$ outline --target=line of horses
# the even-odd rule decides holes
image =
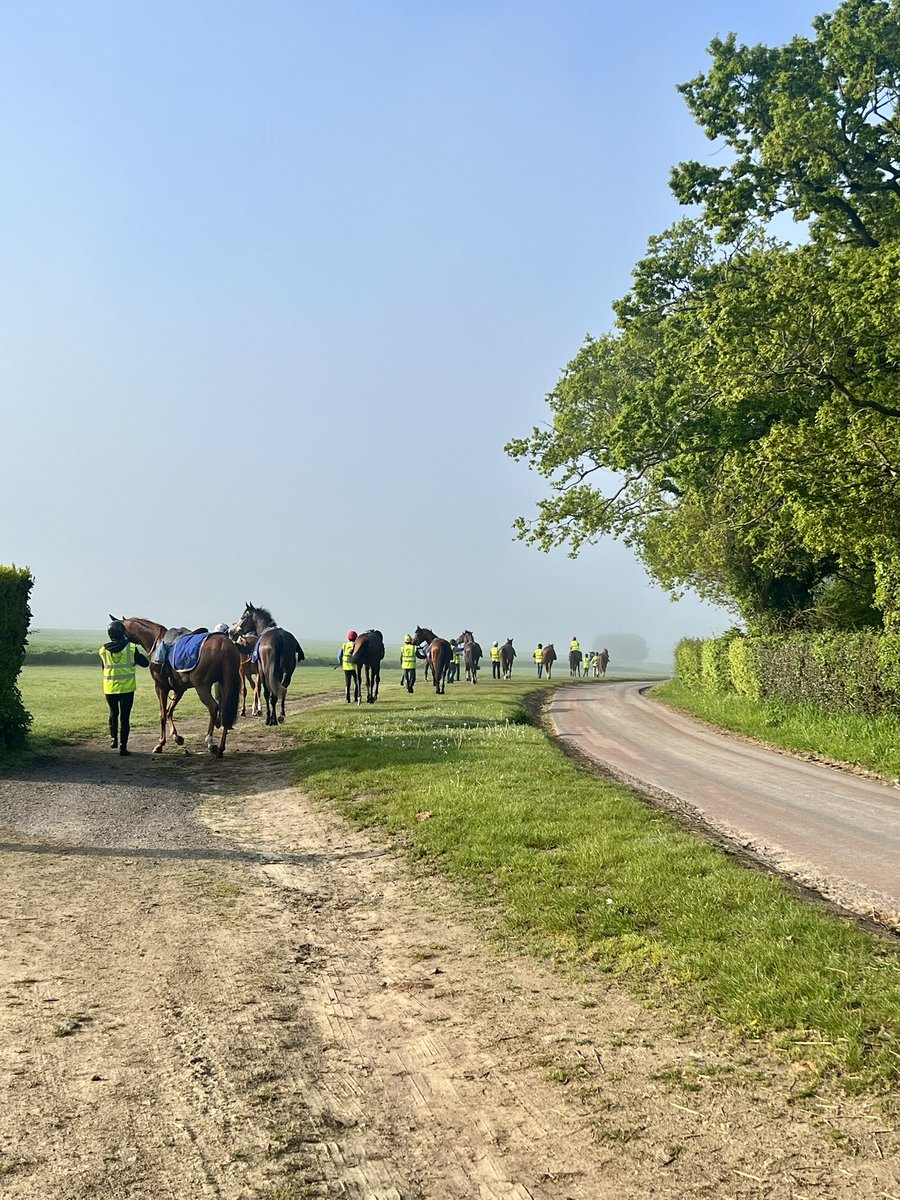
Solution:
[[[252,687],[253,698],[252,715],[261,715],[264,699],[267,726],[284,723],[286,695],[296,666],[306,657],[294,634],[280,627],[268,610],[247,602],[243,612],[226,633],[214,632],[203,639],[196,662],[188,669],[176,669],[165,650],[172,631],[159,623],[141,617],[120,618],[130,640],[146,651],[160,708],[160,736],[152,752],[159,755],[167,743],[167,725],[177,746],[185,742],[175,726],[174,712],[184,693],[193,687],[210,715],[205,742],[211,755],[224,756],[228,731],[233,729],[238,714],[246,716],[247,694]],[[412,638],[419,659],[424,660],[426,681],[430,674],[436,694],[444,694],[447,681],[456,674],[456,647],[462,647],[467,681],[477,685],[483,650],[470,630],[463,630],[452,643],[436,635],[430,628],[418,626]],[[355,701],[361,704],[364,674],[366,703],[375,703],[379,693],[381,664],[386,653],[381,630],[369,629],[355,638],[350,660],[354,670]],[[498,648],[495,674],[510,680],[516,654],[511,637]],[[550,679],[557,656],[552,643],[542,649],[544,667]],[[580,671],[580,651],[575,665],[570,654],[570,672]],[[221,729],[219,744],[215,745],[214,730]]]
[[[261,712],[260,691],[265,698],[267,726],[284,722],[286,693],[296,666],[305,656],[299,642],[290,632],[279,627],[269,611],[247,603],[240,619],[231,626],[229,634],[213,633],[203,639],[195,665],[186,670],[176,669],[163,651],[168,627],[142,617],[118,618],[124,626],[130,641],[141,646],[146,653],[160,708],[160,736],[153,753],[160,754],[167,743],[167,726],[171,726],[171,735],[177,746],[185,743],[175,724],[174,712],[184,693],[193,687],[210,715],[205,742],[211,754],[224,756],[228,732],[234,727],[241,697],[245,716],[247,683],[255,678],[254,712]],[[222,731],[217,747],[213,735],[216,728]]]

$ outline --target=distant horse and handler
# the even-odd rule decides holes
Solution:
[[[483,652],[479,643],[475,641],[474,636],[470,630],[464,630],[456,640],[457,644],[462,644],[464,648],[466,679],[477,685],[477,677],[480,661],[483,656]]]
[[[358,635],[354,642],[350,660],[356,671],[355,692],[357,703],[361,703],[361,691],[362,673],[365,669],[366,689],[366,702],[370,704],[376,702],[379,691],[381,663],[385,656],[383,633],[379,630],[370,629]]]
[[[438,638],[430,628],[418,626],[412,636],[413,644],[418,647],[427,642],[426,654],[426,666],[430,669],[436,694],[444,694],[447,676],[450,664],[452,653],[450,642],[445,639]]]
[[[160,707],[160,737],[152,752],[159,755],[166,744],[166,726],[170,724],[173,738],[177,745],[184,745],[184,738],[178,733],[174,720],[174,711],[185,692],[193,687],[210,714],[205,742],[211,754],[223,757],[228,734],[235,724],[240,696],[240,672],[241,652],[226,634],[193,633],[189,630],[170,630],[162,624],[141,617],[119,618],[124,626],[129,640],[141,646],[148,653],[150,673],[154,683]],[[215,728],[222,730],[218,748],[212,738]],[[213,693],[213,685],[219,685],[219,699]]]
[[[516,652],[513,646],[512,638],[508,638],[506,642],[500,647],[500,660],[502,676],[505,679],[511,679],[513,662],[516,656]]]

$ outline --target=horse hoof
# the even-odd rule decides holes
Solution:
[[[163,749],[162,745],[158,745],[150,752],[155,755],[161,754]]]
[[[285,721],[285,717],[284,715],[280,715],[278,719],[278,724],[283,724]]]
[[[184,745],[184,738],[179,735],[174,738],[176,745],[180,746]]]

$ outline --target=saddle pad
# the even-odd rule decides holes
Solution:
[[[175,670],[184,671],[189,671],[195,668],[199,659],[202,643],[210,636],[207,632],[202,634],[190,634],[180,637],[176,642],[170,653],[169,660],[170,664]]]

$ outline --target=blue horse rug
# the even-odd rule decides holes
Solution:
[[[197,666],[203,642],[211,635],[206,633],[184,635],[176,641],[169,654],[168,660],[171,667],[179,671],[191,671]]]

